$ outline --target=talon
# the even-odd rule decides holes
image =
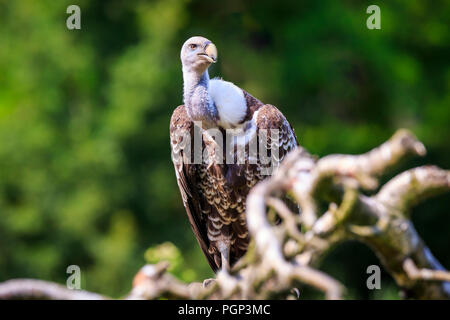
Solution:
[[[203,288],[206,288],[216,281],[216,279],[212,278],[207,278],[209,279],[205,279],[203,282]]]

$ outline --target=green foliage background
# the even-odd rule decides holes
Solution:
[[[168,130],[171,111],[182,102],[182,81],[179,50],[184,40],[193,35],[203,35],[215,42],[219,51],[219,62],[209,73],[234,82],[265,102],[277,105],[294,125],[301,144],[314,154],[363,152],[381,143],[400,127],[411,128],[430,150],[426,159],[411,161],[401,168],[430,163],[450,169],[450,30],[449,25],[450,1],[381,1],[382,30],[367,30],[366,25],[368,1],[197,1],[175,0],[144,1],[30,0],[0,0],[0,281],[16,277],[30,277],[65,282],[67,265],[75,264],[81,267],[83,288],[119,297],[130,289],[132,276],[146,261],[155,262],[160,256],[173,260],[173,273],[187,281],[198,280],[212,275],[189,227],[178,191],[170,157]],[[350,243],[340,247],[324,261],[323,268],[349,287],[348,298],[398,298],[390,276],[384,273],[382,291],[369,292],[365,285],[367,266],[379,262],[370,250],[359,244]],[[413,213],[414,222],[434,253],[446,267],[450,268],[449,197],[442,196],[416,208]],[[66,7],[71,4],[80,5],[82,30],[69,31],[66,27]],[[317,297],[317,293],[305,290],[305,297]]]

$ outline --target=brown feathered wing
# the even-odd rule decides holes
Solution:
[[[216,208],[212,207],[202,194],[200,188],[199,165],[192,164],[193,160],[194,146],[193,140],[194,132],[194,125],[187,114],[185,108],[182,104],[174,110],[170,125],[170,135],[173,161],[176,173],[177,181],[188,217],[193,231],[211,267],[215,271],[220,268],[220,260],[210,251],[210,242],[208,238],[207,223],[208,218],[205,213],[216,212]],[[258,112],[255,118],[258,132],[263,129],[269,131],[273,129],[279,130],[279,141],[268,140],[267,149],[272,149],[276,144],[279,148],[279,160],[282,161],[286,154],[298,145],[294,131],[282,113],[275,107],[271,105],[265,105],[244,91],[248,108],[247,120],[251,120],[257,110]],[[235,169],[236,165],[231,169],[225,171],[223,165],[218,166],[216,172],[228,172],[228,174],[243,176],[245,188],[237,188],[233,185],[228,186],[233,193],[239,193],[245,199],[251,187],[266,176],[261,174],[262,166],[246,163]],[[239,180],[229,176],[223,180],[231,181]],[[237,260],[241,257],[231,257],[232,262]],[[185,147],[190,140],[190,148]],[[240,240],[248,243],[248,238]],[[235,250],[241,254],[243,250]]]

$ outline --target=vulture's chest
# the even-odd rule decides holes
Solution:
[[[243,91],[238,87],[232,83],[218,79],[214,79],[210,81],[208,90],[210,98],[216,109],[218,114],[218,124],[224,128],[234,128],[243,121],[247,113],[247,103]]]
[[[212,136],[210,132],[203,134],[203,163],[197,167],[198,171],[199,190],[208,204],[216,208],[220,216],[226,217],[233,220],[236,219],[238,214],[245,212],[245,201],[249,191],[261,178],[259,173],[257,164],[252,164],[249,158],[249,135],[255,134],[247,130],[241,134],[235,135],[228,133],[224,130],[218,130],[216,136]]]

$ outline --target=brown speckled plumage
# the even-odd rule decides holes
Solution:
[[[221,257],[218,247],[218,240],[230,244],[230,262],[232,266],[246,251],[249,241],[245,215],[245,203],[248,192],[256,183],[266,177],[261,172],[263,165],[259,163],[255,164],[248,163],[248,150],[246,150],[245,164],[230,164],[213,162],[216,143],[207,135],[203,134],[203,148],[207,148],[210,163],[196,164],[188,164],[182,161],[182,157],[193,159],[193,148],[189,151],[185,149],[182,138],[176,134],[184,131],[193,136],[194,132],[194,125],[187,114],[185,106],[181,104],[173,113],[170,125],[172,156],[176,172],[179,187],[191,226],[199,243],[214,272],[221,267]],[[268,150],[276,144],[280,146],[280,161],[284,158],[285,154],[298,145],[293,129],[279,110],[271,105],[265,105],[244,91],[248,111],[243,122],[249,121],[254,117],[256,110],[256,132],[262,129],[280,129],[279,141],[268,141]]]

